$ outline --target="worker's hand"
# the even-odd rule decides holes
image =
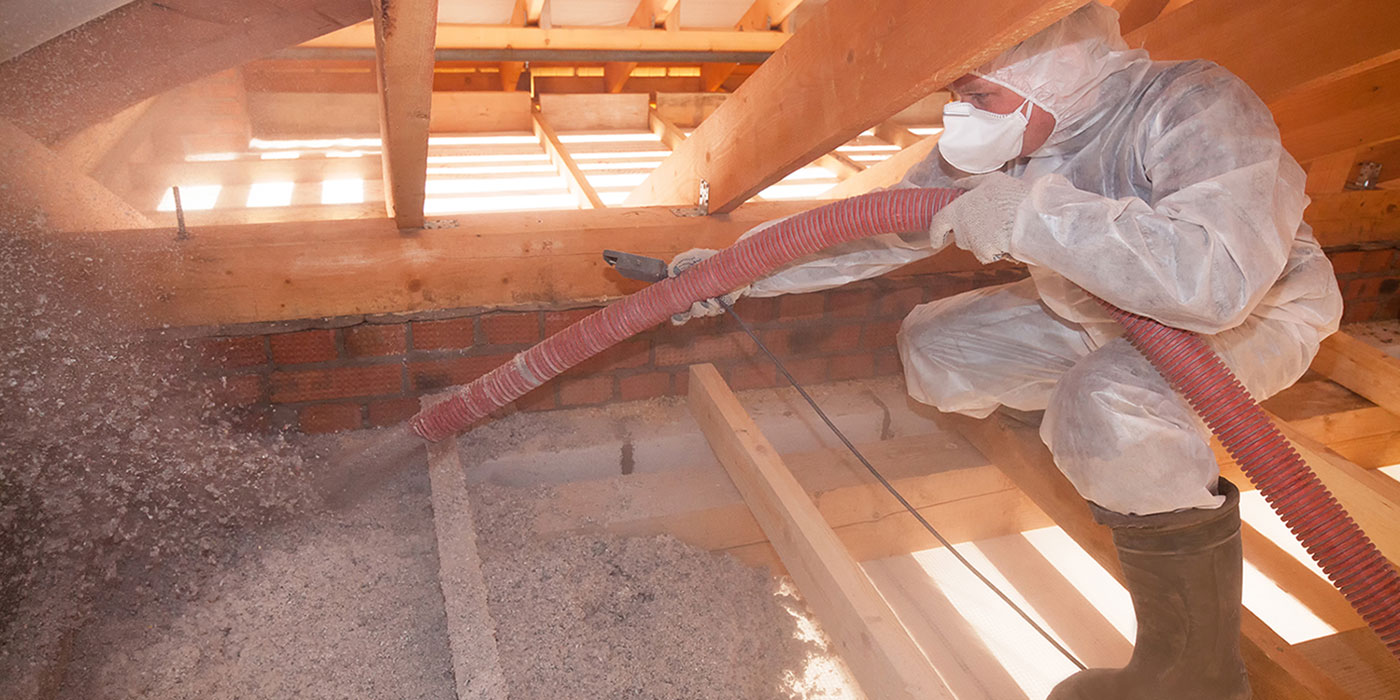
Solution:
[[[724,309],[717,299],[713,298],[694,302],[689,310],[672,315],[672,325],[681,325],[695,317],[716,316],[724,313]],[[668,266],[668,276],[675,277],[702,261],[716,254],[718,251],[711,249],[695,248],[677,255]],[[726,303],[732,304],[747,292],[750,287],[746,286],[722,297]]]
[[[1000,172],[960,179],[953,183],[955,187],[969,190],[935,214],[930,230],[931,239],[936,244],[942,243],[951,234],[956,245],[971,252],[984,264],[1008,257],[1012,233],[1017,211],[1030,192],[1028,186],[1020,180]]]

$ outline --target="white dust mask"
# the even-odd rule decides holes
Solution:
[[[943,115],[943,133],[938,142],[938,149],[945,160],[957,169],[974,174],[986,173],[999,169],[1008,161],[1021,154],[1031,103],[1028,99],[1010,113],[1003,115],[976,108],[965,102],[951,102],[945,105]]]

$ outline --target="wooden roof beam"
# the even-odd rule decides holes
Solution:
[[[1269,103],[1287,150],[1299,161],[1307,161],[1348,149],[1363,148],[1395,138],[1400,120],[1400,59],[1396,61],[1301,91],[1294,91]]]
[[[521,61],[501,61],[498,66],[501,85],[501,91],[512,92],[516,90],[519,78],[524,69],[525,62]],[[512,11],[511,26],[528,26],[529,0],[516,0]]]
[[[628,205],[658,204],[695,206],[701,181],[708,182],[712,212],[730,211],[751,196],[926,95],[941,88],[1004,49],[1076,9],[1082,0],[987,0],[972,11],[956,0],[832,0],[746,81],[697,131],[629,196]],[[911,65],[926,67],[916,78],[903,68]],[[735,32],[747,36],[783,35],[776,32]]]
[[[435,30],[437,22],[437,0],[374,0],[373,24],[376,44],[380,123],[386,211],[401,229],[421,228],[423,223],[429,128],[432,96]]]
[[[609,93],[620,93],[632,71],[638,63],[624,61],[622,62],[609,62],[604,65],[604,75],[605,91]],[[627,26],[631,28],[650,29],[655,28],[655,0],[640,0]]]
[[[1298,2],[1294,0],[1259,0],[1243,3],[1233,0],[1195,0],[1126,36],[1129,45],[1147,49],[1155,60],[1211,59],[1246,81],[1262,99],[1269,103],[1289,92],[1339,80],[1400,58],[1400,44],[1394,39],[1400,32],[1400,16],[1391,0],[1333,0],[1325,2]]]
[[[544,8],[546,4],[546,0],[520,0],[525,5],[526,9],[527,24],[534,26],[538,26],[541,22],[544,12]]]
[[[360,21],[369,17],[370,7],[366,0],[279,0],[275,2],[230,3],[218,0],[138,0],[66,33],[0,65],[0,116],[39,140],[50,144],[164,91]]]

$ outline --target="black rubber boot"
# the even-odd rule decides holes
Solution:
[[[1068,677],[1054,688],[1047,700],[1247,700],[1252,694],[1240,651],[1240,625],[1242,566],[1238,490],[1222,477],[1218,490],[1227,500],[1218,510],[1198,509],[1146,516],[1123,515],[1091,505],[1096,520],[1112,529],[1127,588],[1133,603],[1138,626],[1133,656],[1123,669],[1089,669]]]

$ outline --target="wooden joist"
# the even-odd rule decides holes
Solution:
[[[0,65],[0,119],[6,119],[33,137],[50,144],[164,91],[370,17],[370,4],[364,0],[281,0],[277,2],[231,3],[220,0],[137,0]]]
[[[1034,428],[1018,424],[998,415],[983,421],[955,415],[943,415],[938,420],[955,428],[997,465],[1044,511],[1103,567],[1121,581],[1122,573],[1109,530],[1095,523],[1084,500],[1057,468]],[[1308,661],[1247,609],[1242,614],[1242,649],[1256,696],[1259,700],[1286,699],[1318,699],[1341,700],[1348,697],[1326,673]]]
[[[579,198],[580,207],[587,209],[602,209],[606,207],[568,151],[561,143],[557,134],[549,125],[539,110],[533,110],[531,114],[533,121],[534,131],[542,146],[560,173],[565,179],[569,190]]]
[[[796,34],[750,78],[628,197],[627,205],[696,205],[701,181],[708,182],[711,211],[727,213],[749,197],[925,96],[941,88],[1000,51],[1067,14],[1083,3],[1077,0],[986,0],[971,12],[960,2],[912,0],[832,0],[802,26]],[[911,80],[907,66],[922,67]],[[738,32],[758,36],[775,32]]]
[[[750,53],[758,60],[782,46],[788,35],[781,32],[746,32],[723,30],[688,30],[681,32],[642,28],[609,28],[587,27],[551,28],[440,24],[437,30],[436,48],[440,50],[499,50],[505,48],[517,51],[618,51],[665,54],[670,52],[743,54]],[[301,46],[311,48],[370,48],[374,46],[372,25],[358,24],[305,42]]]
[[[869,697],[900,699],[953,698],[953,694],[902,625],[856,561],[850,555],[773,448],[711,364],[691,367],[689,406],[715,452],[786,565],[798,587]]]
[[[424,222],[424,204],[434,56],[433,52],[438,0],[373,0],[374,12],[373,19],[379,92],[379,116],[386,211],[400,229],[420,228]]]

